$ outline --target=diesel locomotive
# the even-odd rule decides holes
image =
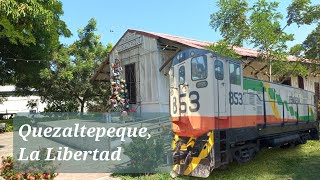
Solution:
[[[313,92],[285,85],[264,81],[243,76],[242,62],[208,50],[192,48],[179,52],[173,59],[169,73],[170,79],[170,111],[174,138],[172,143],[173,163],[172,177],[179,175],[202,177],[208,177],[213,170],[234,161],[241,163],[251,160],[262,147],[278,147],[293,146],[306,143],[308,139],[319,140],[318,130],[319,126],[317,118],[318,99]]]

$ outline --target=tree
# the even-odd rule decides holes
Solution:
[[[319,61],[320,61],[320,23],[318,23],[318,24],[315,30],[314,30],[307,36],[306,40],[302,43],[302,47],[303,47],[302,51],[304,51],[305,57],[309,59],[313,59]],[[320,12],[319,13],[320,15]]]
[[[30,0],[26,1],[22,0],[0,0],[0,70],[1,84],[15,84],[21,91],[28,92],[32,87],[36,87],[40,84],[39,71],[48,66],[53,54],[59,46],[59,37],[62,36],[68,37],[72,34],[68,29],[64,21],[60,20],[60,16],[63,15],[62,4],[59,0],[42,1],[36,0]],[[27,60],[41,60],[39,61],[25,61]]]
[[[240,59],[242,57],[238,55],[237,55],[232,46],[229,45],[226,41],[222,40],[218,41],[218,42],[211,45],[205,48],[211,50],[215,52],[223,55],[229,57],[236,59]]]
[[[259,53],[258,59],[268,64],[268,72],[264,73],[269,77],[270,82],[274,79],[283,79],[283,77],[295,74],[305,76],[308,72],[308,68],[299,62],[293,63],[289,63],[287,57],[291,54],[296,56],[298,47],[293,47],[289,52],[286,42],[294,40],[294,34],[289,34],[284,31],[286,27],[292,24],[303,25],[309,25],[319,20],[319,5],[312,6],[309,0],[293,0],[287,9],[288,10],[287,23],[284,27],[281,27],[281,21],[283,20],[283,16],[277,9],[279,5],[279,2],[271,2],[264,0],[256,0],[250,8],[247,0],[219,0],[217,4],[219,8],[219,10],[211,15],[211,20],[210,24],[215,30],[219,30],[225,42],[232,46],[241,46],[245,43],[249,44],[258,49]],[[298,56],[298,61],[303,61],[304,56]],[[303,47],[307,48],[307,43]]]
[[[93,103],[99,96],[98,100],[104,99],[109,97],[109,83],[104,83],[90,82],[90,79],[99,65],[107,56],[113,45],[109,44],[106,48],[100,41],[100,35],[95,35],[96,27],[96,21],[92,18],[86,26],[78,31],[78,35],[79,39],[69,46],[61,46],[58,52],[54,53],[54,59],[51,63],[51,66],[41,71],[40,76],[42,80],[40,91],[40,95],[45,102],[49,104],[47,111],[59,111],[66,112],[78,111],[79,106],[82,113],[86,103]]]
[[[307,37],[305,41],[301,44],[299,44],[294,47],[296,51],[294,52],[297,54],[304,54],[304,57],[310,59],[316,60],[320,61],[320,43],[319,45],[320,39],[320,4],[312,5],[311,1],[309,0],[294,0],[291,5],[286,9],[288,9],[287,24],[290,25],[294,23],[298,25],[299,26],[304,25],[308,25],[312,24],[317,23],[317,25],[316,29],[311,32]]]

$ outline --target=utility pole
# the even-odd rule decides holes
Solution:
[[[272,62],[270,58],[269,61],[269,81],[272,82]]]

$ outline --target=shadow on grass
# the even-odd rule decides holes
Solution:
[[[279,148],[265,149],[259,152],[257,156],[251,161],[247,163],[241,164],[235,163],[235,162],[228,165],[223,169],[217,169],[212,172],[208,179],[215,179],[222,180],[226,179],[237,180],[254,180],[258,179],[262,180],[277,179],[319,179],[320,161],[320,141],[308,141],[307,144],[297,146],[292,148],[284,149]],[[149,176],[139,176],[137,177],[128,175],[120,176],[122,180],[123,179],[131,180],[132,179],[152,180],[165,179],[170,179],[170,175],[168,173],[164,174],[156,174]],[[178,177],[177,180],[195,180],[200,178],[190,177]]]
[[[260,152],[258,154],[255,159],[247,163],[241,164],[235,163],[235,162],[228,165],[223,169],[217,169],[213,171],[208,179],[215,179],[222,180],[226,179],[231,180],[250,180],[263,179],[267,180],[272,179],[319,179],[320,159],[320,141],[308,141],[308,143],[303,145],[298,146],[293,148],[286,149],[276,148],[268,149],[264,149]],[[176,179],[191,180],[195,180],[199,178],[191,177],[180,177]],[[146,179],[159,179],[156,177],[150,178],[143,178]]]
[[[279,168],[278,174],[279,172],[280,176],[282,174],[287,174],[293,179],[319,179],[320,160],[320,156],[310,156],[308,157],[304,157],[292,159],[286,158],[285,157],[282,161],[283,167]]]
[[[269,149],[265,149],[260,152],[255,159],[245,164],[232,163],[228,165],[226,169],[218,169],[213,171],[210,178],[219,179],[235,179],[239,180],[244,179],[319,179],[320,159],[320,141],[309,141],[307,144],[298,146],[293,148],[285,149],[277,148]]]

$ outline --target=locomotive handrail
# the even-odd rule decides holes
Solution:
[[[265,89],[263,86],[263,107],[264,113],[263,111],[264,117],[264,126],[263,127],[265,128],[267,124],[266,111],[266,106],[265,101],[266,103],[265,98]]]

